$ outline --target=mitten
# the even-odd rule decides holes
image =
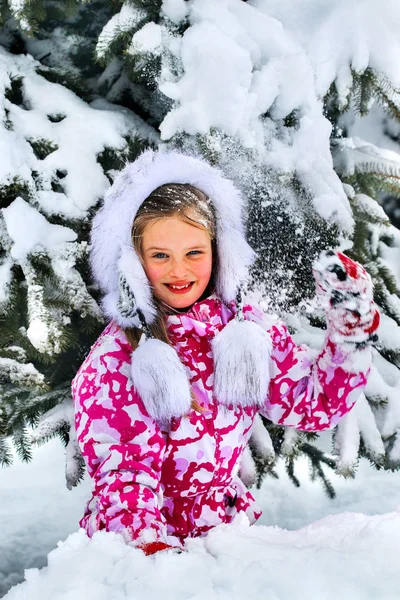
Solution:
[[[165,543],[160,541],[155,541],[138,546],[147,556],[152,555],[160,551],[168,550],[169,549],[173,549],[173,547],[168,544]]]
[[[373,300],[373,286],[370,276],[361,265],[339,252],[328,251],[321,254],[313,266],[313,271],[316,282],[316,291],[326,312],[327,324],[329,335],[333,342],[340,343],[355,343],[359,349],[370,343],[378,340],[375,332],[379,325],[380,317],[378,310]]]
[[[151,542],[139,545],[138,547],[148,556],[152,555],[158,552],[168,550],[172,550],[176,553],[180,553],[183,551],[179,547],[170,545],[164,542],[160,541],[154,541],[156,542]]]

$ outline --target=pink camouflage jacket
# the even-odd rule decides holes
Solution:
[[[272,319],[264,325],[272,340],[271,362],[264,367],[270,370],[269,394],[262,409],[252,406],[232,408],[218,405],[213,396],[213,359],[210,341],[234,316],[234,312],[214,297],[195,303],[189,312],[167,317],[167,324],[170,340],[187,370],[191,385],[202,412],[193,410],[186,416],[172,420],[168,427],[155,422],[149,415],[132,385],[130,375],[131,348],[122,330],[114,323],[110,323],[98,339],[73,381],[77,437],[93,483],[93,493],[80,524],[90,536],[98,530],[120,532],[126,540],[138,545],[156,540],[179,546],[186,538],[202,535],[218,524],[231,522],[237,512],[245,512],[252,524],[261,514],[252,496],[237,475],[241,458],[251,433],[253,421],[257,411],[275,423],[308,431],[330,429],[351,409],[366,383],[368,371],[355,368],[355,352],[346,352],[328,340],[319,355],[305,346],[296,346],[283,323]],[[245,319],[260,323],[263,316],[255,309],[247,305],[244,309]]]

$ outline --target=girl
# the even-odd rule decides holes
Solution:
[[[328,330],[325,344],[318,356],[305,346],[296,346],[282,322],[263,318],[257,309],[240,304],[240,289],[254,255],[244,236],[241,195],[232,182],[204,161],[175,152],[163,153],[147,151],[118,175],[93,223],[91,258],[94,277],[105,292],[103,307],[111,321],[98,339],[73,381],[77,437],[93,483],[93,493],[81,522],[89,536],[102,529],[121,533],[126,541],[150,553],[172,547],[182,547],[185,538],[202,535],[218,524],[231,522],[237,513],[245,513],[252,524],[261,514],[253,498],[237,475],[241,457],[249,439],[256,412],[276,423],[308,431],[332,428],[352,407],[365,386],[371,360],[370,344],[380,319],[373,302],[371,280],[362,267],[341,254],[326,253],[315,266],[317,288],[326,303]]]

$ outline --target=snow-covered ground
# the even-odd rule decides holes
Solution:
[[[295,470],[303,485],[297,490],[285,475],[283,465],[278,465],[279,481],[267,479],[260,490],[254,492],[264,512],[259,525],[249,528],[243,521],[229,527],[221,526],[203,540],[190,540],[187,553],[178,555],[166,553],[147,558],[139,551],[125,546],[114,534],[99,534],[89,541],[77,526],[89,488],[88,481],[70,492],[65,488],[63,478],[63,451],[57,440],[37,450],[30,466],[16,462],[12,468],[0,470],[0,595],[23,578],[23,570],[46,566],[48,552],[48,568],[26,571],[27,581],[9,591],[6,600],[83,600],[164,599],[245,599],[294,600],[308,599],[397,600],[400,596],[400,473],[377,472],[362,460],[355,481],[331,475],[338,496],[332,501],[327,498],[320,484],[309,481],[307,461],[299,461]],[[65,541],[56,548],[59,540]]]
[[[77,530],[77,525],[88,490],[88,486],[84,484],[70,491],[65,487],[64,470],[64,451],[59,440],[53,440],[46,445],[35,450],[32,462],[25,465],[16,458],[13,467],[0,469],[0,521],[1,525],[0,542],[0,597],[12,585],[22,579],[24,568],[40,567],[46,564],[46,556],[56,545],[59,540],[63,540],[70,533]]]

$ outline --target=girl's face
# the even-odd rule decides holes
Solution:
[[[160,218],[147,226],[144,232],[142,242],[143,263],[146,274],[153,289],[154,295],[160,300],[177,309],[182,309],[190,306],[202,296],[210,280],[212,269],[212,253],[211,240],[207,230],[190,224],[177,216]]]

